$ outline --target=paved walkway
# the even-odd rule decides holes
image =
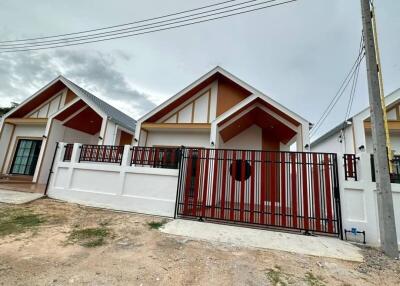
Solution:
[[[0,203],[15,204],[22,204],[30,202],[40,198],[43,197],[43,194],[37,193],[32,193],[13,191],[1,189],[0,190]]]
[[[165,225],[160,231],[170,234],[183,236],[199,240],[203,240],[220,243],[225,243],[237,246],[259,248],[283,251],[307,255],[326,257],[359,262],[364,261],[358,247],[337,238],[309,236],[273,231],[247,228],[243,227],[202,222],[186,220],[173,220]]]

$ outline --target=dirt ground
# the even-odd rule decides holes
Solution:
[[[385,258],[377,250],[364,248],[365,263],[358,263],[315,257],[299,255],[283,252],[241,248],[198,241],[189,240],[183,237],[174,237],[161,233],[157,228],[164,223],[163,218],[127,213],[122,213],[85,207],[73,204],[63,203],[48,199],[43,199],[23,206],[0,205],[0,285],[240,285],[400,285],[400,262]]]

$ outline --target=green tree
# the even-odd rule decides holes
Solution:
[[[11,110],[18,106],[18,103],[14,102],[11,102],[11,106],[9,107],[0,107],[0,117],[7,113]]]

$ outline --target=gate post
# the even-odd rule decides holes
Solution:
[[[339,234],[341,240],[343,240],[342,219],[341,211],[340,190],[339,181],[338,164],[337,155],[336,153],[331,155],[333,155],[333,164],[334,184],[334,199],[336,208],[337,226]]]
[[[180,195],[181,186],[182,176],[182,169],[184,158],[185,151],[185,147],[183,146],[182,146],[178,149],[179,155],[178,153],[179,158],[177,158],[178,168],[179,169],[178,176],[177,190],[175,204],[174,219],[178,218],[177,217],[178,207]]]

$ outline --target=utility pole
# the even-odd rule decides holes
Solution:
[[[381,247],[386,255],[393,258],[398,258],[399,253],[398,248],[391,186],[389,171],[389,165],[383,111],[384,106],[382,106],[380,91],[379,79],[376,48],[375,44],[372,19],[373,15],[370,4],[370,0],[361,0],[363,31],[366,55],[367,74],[369,91],[369,97],[372,127],[372,133],[374,156],[375,171],[377,195],[379,223]]]

